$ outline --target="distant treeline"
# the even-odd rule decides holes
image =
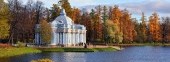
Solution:
[[[86,26],[87,30],[87,42],[94,43],[98,42],[101,43],[147,43],[152,42],[165,43],[169,43],[170,41],[170,17],[164,17],[160,18],[156,12],[152,12],[154,13],[149,17],[147,18],[142,12],[141,18],[142,19],[138,20],[135,18],[133,18],[127,9],[121,10],[118,5],[108,7],[104,6],[97,6],[89,12],[83,11],[77,8],[72,8],[68,0],[63,0],[63,4],[62,6],[66,11],[68,17],[72,18],[72,19],[75,24],[81,24]],[[34,40],[35,28],[35,24],[39,23],[43,20],[50,22],[54,20],[57,16],[59,16],[61,10],[60,9],[57,5],[57,3],[52,6],[51,8],[46,8],[43,6],[43,2],[39,1],[33,2],[35,1],[30,0],[24,5],[21,0],[8,0],[8,3],[4,3],[3,0],[0,0],[0,39],[8,39],[10,43],[14,43],[18,41],[25,42],[33,42]],[[139,21],[141,21],[143,22],[139,22]]]

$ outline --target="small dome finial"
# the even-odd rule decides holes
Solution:
[[[57,5],[58,5],[59,8],[62,9],[63,2],[64,1],[60,0]]]
[[[60,15],[66,15],[65,9],[61,9]]]

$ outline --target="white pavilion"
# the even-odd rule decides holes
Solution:
[[[52,33],[52,37],[51,44],[53,46],[57,45],[70,46],[78,46],[79,44],[83,44],[83,46],[86,42],[86,27],[84,25],[74,24],[71,18],[69,18],[66,14],[65,10],[63,9],[62,9],[60,14],[55,20],[51,22]]]

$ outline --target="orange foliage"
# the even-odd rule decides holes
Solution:
[[[152,41],[160,41],[161,39],[161,31],[160,27],[159,20],[157,13],[153,13],[151,17],[150,15],[149,22],[149,32],[151,36]]]

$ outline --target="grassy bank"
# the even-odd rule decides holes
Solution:
[[[37,49],[33,48],[24,47],[20,48],[11,47],[9,48],[0,48],[0,58],[3,57],[9,57],[19,55],[33,53],[40,53],[41,51]]]
[[[114,48],[109,47],[111,48],[39,48],[39,50],[41,50],[43,52],[96,52],[109,51],[116,51],[116,49]]]
[[[94,52],[109,51],[116,51],[117,49],[109,47],[110,48],[32,48],[24,47],[18,48],[14,47],[11,47],[7,48],[0,48],[0,58],[8,57],[20,55],[25,54],[33,53],[48,52]]]

